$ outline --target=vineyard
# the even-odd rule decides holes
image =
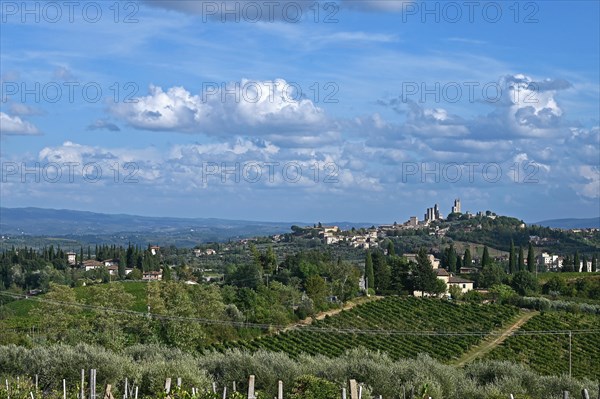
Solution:
[[[545,331],[574,330],[572,334],[572,375],[579,378],[583,377],[596,378],[600,375],[600,316],[585,314],[576,314],[564,312],[545,312],[534,317],[521,328],[521,332],[530,331]],[[529,335],[516,335],[509,338],[500,346],[489,354],[487,358],[499,360],[507,360],[527,364],[533,369],[543,374],[552,375],[569,374],[569,334],[561,334]],[[577,330],[585,330],[596,330],[596,333],[578,333]]]
[[[294,357],[304,353],[312,355],[340,356],[349,349],[361,347],[386,353],[393,359],[416,357],[420,353],[426,353],[435,358],[445,362],[458,357],[471,347],[479,342],[489,332],[499,327],[518,314],[518,309],[509,306],[470,304],[458,304],[436,299],[419,299],[411,297],[388,297],[382,300],[367,303],[314,323],[308,328],[304,327],[293,330],[248,341],[228,342],[211,347],[220,352],[233,347],[253,351],[261,349],[286,353]]]

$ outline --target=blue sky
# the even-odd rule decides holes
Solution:
[[[0,158],[2,162],[2,207],[32,206],[160,216],[207,217],[266,220],[402,222],[437,202],[447,214],[454,198],[460,197],[465,211],[491,210],[529,220],[600,215],[600,9],[597,1],[493,2],[415,2],[394,0],[280,1],[162,1],[108,2],[1,2],[1,47]]]

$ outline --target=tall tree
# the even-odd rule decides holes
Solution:
[[[375,251],[372,255],[373,262],[374,276],[375,281],[373,286],[378,292],[382,292],[388,290],[390,285],[391,275],[391,270],[389,265],[386,260],[386,258],[381,251]]]
[[[390,264],[391,272],[391,280],[390,289],[394,291],[399,294],[402,293],[412,293],[412,283],[411,278],[410,267],[409,263],[405,257],[394,256],[388,259],[388,263]]]
[[[134,249],[132,245],[130,244],[129,244],[127,249],[126,256],[126,267],[129,268],[133,268],[134,266]]]
[[[573,264],[574,270],[572,271],[579,272],[580,270],[580,257],[578,251],[576,251],[574,257]]]
[[[520,271],[524,271],[526,270],[525,265],[524,252],[522,246],[519,246],[518,261],[518,270]]]
[[[162,272],[163,280],[166,281],[171,281],[172,279],[172,274],[171,269],[169,266],[165,266],[163,269],[163,274]]]
[[[467,247],[464,252],[463,263],[464,267],[472,267],[472,258],[471,254],[470,249],[471,248]]]
[[[308,277],[305,284],[306,292],[309,298],[312,299],[317,309],[323,309],[326,304],[328,289],[326,281],[320,276],[315,275]]]
[[[598,258],[596,254],[594,254],[592,258],[592,270],[590,271],[594,272],[598,271]]]
[[[518,271],[514,276],[511,281],[511,287],[517,292],[521,295],[531,295],[539,290],[539,285],[537,279],[533,274],[526,271]]]
[[[413,271],[413,289],[426,293],[436,293],[440,287],[437,282],[437,276],[427,255],[425,248],[421,248],[418,253],[416,259],[416,265]]]
[[[531,242],[530,241],[528,249],[527,262],[528,270],[532,273],[536,271],[535,254],[533,246]]]
[[[261,256],[263,267],[265,271],[266,272],[271,274],[275,272],[277,268],[277,258],[272,246],[270,245],[267,249],[265,254]]]
[[[516,265],[517,267],[515,256],[516,258],[514,243],[512,239],[511,241],[509,257],[509,274],[512,274],[516,272]]]
[[[387,245],[387,255],[390,256],[395,256],[395,250],[393,242],[390,240]]]
[[[574,270],[573,267],[573,262],[571,258],[568,255],[564,257],[561,270],[563,272],[571,272]]]
[[[457,254],[453,244],[449,244],[451,245],[447,248],[447,257],[446,255],[447,260],[447,264],[446,266],[450,272],[455,273],[456,271],[457,258]]]
[[[367,282],[367,287],[370,288],[374,288],[375,286],[375,282],[373,264],[372,258],[370,250],[367,250],[366,254],[365,263],[365,275]]]
[[[126,262],[125,257],[123,253],[121,253],[119,258],[118,267],[118,274],[120,279],[125,279],[126,275]]]
[[[502,284],[506,277],[505,268],[495,263],[492,264],[488,265],[479,273],[477,277],[478,285],[487,288],[497,285]]]
[[[492,263],[491,262],[488,249],[487,246],[484,246],[482,258],[481,263],[482,268],[483,268],[488,265]]]

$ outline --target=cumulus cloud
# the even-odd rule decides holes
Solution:
[[[332,128],[323,110],[309,100],[300,98],[294,93],[294,86],[281,79],[270,81],[253,81],[245,79],[239,82],[207,87],[201,94],[193,94],[182,87],[173,87],[166,90],[152,85],[147,96],[137,98],[135,102],[115,105],[112,109],[112,114],[137,129],[191,133],[200,133],[212,136],[235,135],[257,136],[290,141],[308,136],[318,137],[324,132]],[[323,137],[335,138],[330,134]]]
[[[507,139],[541,138],[545,139],[565,137],[572,122],[565,120],[563,111],[556,99],[557,92],[572,87],[569,82],[559,79],[536,80],[521,74],[503,76],[494,84],[486,85],[494,88],[490,90],[486,89],[481,91],[481,97],[468,100],[486,104],[493,108],[489,113],[469,118],[450,113],[443,105],[444,96],[440,95],[435,108],[429,108],[425,102],[418,103],[405,95],[387,99],[378,99],[378,104],[391,109],[405,117],[404,123],[396,126],[405,134],[412,134],[430,138],[447,137],[461,137],[472,140],[493,141],[500,137]],[[467,99],[462,97],[463,103]],[[464,90],[462,95],[467,96]],[[479,85],[480,90],[484,85]]]
[[[52,163],[59,165],[66,171],[71,166],[76,182],[80,182],[84,171],[93,175],[96,169],[100,170],[102,184],[121,183],[127,177],[148,183],[152,183],[162,178],[163,174],[162,168],[164,157],[156,148],[152,147],[141,149],[119,148],[106,148],[99,146],[91,146],[68,141],[58,146],[48,146],[39,151],[37,162],[43,165]],[[87,170],[86,165],[91,165]]]
[[[75,163],[80,165],[86,163],[94,162],[104,160],[114,160],[118,158],[109,150],[103,149],[99,147],[88,146],[79,144],[70,141],[66,141],[62,145],[54,147],[45,147],[39,152],[38,157],[40,161],[62,164],[63,163]]]
[[[546,129],[549,133],[553,129],[561,126],[563,111],[559,106],[555,98],[556,92],[571,87],[569,82],[562,80],[548,80],[538,81],[521,74],[516,75],[510,75],[501,80],[500,87],[506,87],[503,100],[509,104],[507,112],[510,117],[509,121],[516,130],[522,134],[527,135],[534,135],[545,134],[539,129]]]
[[[577,181],[570,185],[581,197],[588,199],[596,200],[600,199],[600,165],[582,165],[575,168],[574,173],[574,178]]]
[[[41,133],[36,126],[31,123],[26,121],[22,119],[18,116],[11,116],[5,113],[0,112],[0,133],[4,135],[37,135]]]

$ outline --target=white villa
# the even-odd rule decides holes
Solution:
[[[429,254],[428,257],[432,264],[433,268],[437,275],[437,278],[445,282],[447,286],[447,290],[446,295],[447,295],[450,287],[455,286],[459,288],[463,294],[474,289],[474,282],[470,280],[455,276],[443,268],[439,268],[440,261],[434,258],[433,255]],[[428,295],[420,291],[414,291],[412,295],[420,297]],[[416,263],[416,254],[408,254],[408,259]]]

